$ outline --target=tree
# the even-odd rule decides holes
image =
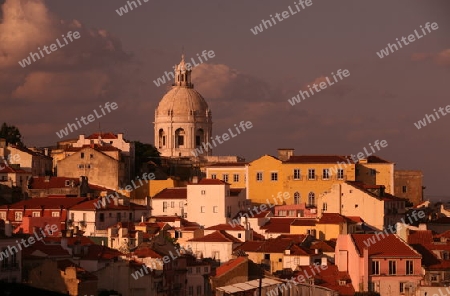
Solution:
[[[160,157],[160,153],[153,145],[139,142],[140,141],[134,141],[135,149],[135,176],[139,176],[141,172],[141,168],[142,164],[151,161],[158,165],[162,164],[161,163]]]
[[[3,123],[0,129],[0,138],[5,138],[7,143],[16,145],[20,146],[24,146],[21,139],[22,138],[21,134],[19,130],[16,126],[12,125],[10,125],[10,126],[5,123]]]

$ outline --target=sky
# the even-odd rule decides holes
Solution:
[[[277,148],[294,148],[296,155],[334,154],[347,155],[362,152],[376,141],[386,140],[388,145],[375,154],[395,163],[395,169],[423,170],[425,195],[450,196],[445,184],[450,180],[449,137],[450,116],[441,115],[418,129],[415,124],[438,109],[449,105],[450,51],[449,18],[450,2],[444,0],[312,1],[309,6],[283,0],[219,1],[215,0],[171,1],[136,1],[137,6],[120,15],[116,12],[128,2],[121,0],[83,0],[71,1],[49,0],[0,0],[0,121],[19,127],[27,147],[53,146],[58,141],[98,132],[124,133],[124,138],[153,144],[154,134],[153,125],[155,109],[171,83],[156,86],[154,82],[179,63],[183,51],[188,61],[205,51],[214,51],[214,57],[194,68],[191,76],[195,87],[210,105],[213,118],[213,135],[221,135],[241,121],[251,121],[254,127],[222,144],[213,151],[213,155],[238,155],[250,161],[266,154],[277,156]],[[339,69],[348,71],[349,75],[322,89],[292,106],[288,100],[313,85],[331,79]],[[61,139],[56,133],[95,111],[102,115]],[[19,62],[46,46],[56,43],[57,38],[61,45],[22,67]],[[380,51],[404,37],[414,34],[416,29],[419,36],[380,58]],[[270,21],[271,14],[275,21],[256,35],[252,32],[263,20]],[[437,24],[437,28],[424,34],[421,28],[428,22]],[[116,102],[118,109],[107,111],[104,107],[107,102]],[[70,32],[79,32],[79,39],[62,39]]]

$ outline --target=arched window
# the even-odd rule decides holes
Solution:
[[[183,146],[184,146],[184,139],[185,133],[184,129],[180,128],[175,131],[175,148],[179,148]]]
[[[308,195],[308,205],[311,206],[315,206],[315,194],[312,192],[311,191]]]
[[[295,192],[294,195],[294,204],[300,204],[300,196],[299,192]]]
[[[162,128],[161,130],[160,128],[159,133],[159,148],[161,148],[165,146],[166,145],[165,141],[166,139],[165,134]]]
[[[195,142],[196,146],[201,146],[203,141],[204,141],[204,133],[203,129],[198,129],[196,132]]]

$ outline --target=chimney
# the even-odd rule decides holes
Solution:
[[[123,141],[123,133],[118,133],[117,136],[119,141]]]
[[[81,143],[81,145],[83,145],[85,140],[85,136],[86,135],[82,134],[80,135],[79,136],[79,140]]]
[[[44,148],[44,154],[45,156],[49,156],[49,149],[48,148]]]
[[[289,160],[290,157],[294,155],[294,149],[292,148],[279,148],[278,151],[278,159],[282,160],[280,161],[285,161]]]
[[[113,197],[115,207],[116,206],[118,206],[119,205],[118,198],[119,197]]]
[[[193,176],[192,178],[192,182],[193,184],[197,184],[198,182],[198,176]]]
[[[321,260],[321,264],[322,266],[326,266],[327,264],[327,257],[322,257]]]

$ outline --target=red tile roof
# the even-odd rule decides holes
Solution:
[[[335,250],[335,242],[327,241],[316,241],[312,243],[310,247],[312,249],[317,249],[323,252],[334,252]]]
[[[42,257],[41,256],[41,255],[45,255],[47,257],[70,257],[70,256],[69,252],[61,247],[61,245],[57,244],[46,244],[41,241],[43,240],[38,240],[40,241],[35,241],[35,243],[26,248],[23,248],[22,253],[22,254],[25,259],[30,258]],[[42,236],[39,237],[42,238]]]
[[[0,210],[4,210],[9,208],[11,210],[16,210],[25,208],[28,209],[37,209],[41,210],[42,205],[46,209],[60,209],[61,206],[64,209],[72,208],[76,205],[81,203],[87,199],[83,197],[59,197],[57,198],[53,197],[51,198],[47,197],[45,198],[34,198],[17,202],[17,203],[8,206],[6,205],[0,206]]]
[[[226,223],[224,224],[219,224],[212,226],[209,227],[204,230],[216,230],[241,231],[246,229],[241,225],[237,225],[231,226],[230,224]]]
[[[301,219],[295,219],[295,221],[293,221],[291,225],[294,226],[315,226],[317,222],[316,219],[308,219],[305,218]]]
[[[264,231],[267,233],[284,233],[289,234],[290,232],[290,225],[297,219],[295,218],[270,218],[270,219],[266,224],[259,228],[266,230]]]
[[[232,162],[230,163],[218,163],[212,164],[206,167],[231,167],[244,166],[248,164],[248,162]]]
[[[345,217],[344,216],[339,214],[340,213],[323,213],[322,216],[317,223],[318,224],[340,224],[345,223],[350,221]]]
[[[390,234],[386,235],[384,232],[383,234],[379,233],[378,237],[374,234],[352,234],[351,236],[360,255],[360,257],[363,257],[364,249],[368,247],[368,252],[369,256],[374,257],[402,257],[415,258],[422,257],[406,243],[394,234]]]
[[[110,202],[106,201],[106,208],[104,209],[102,208],[98,209],[97,206],[102,204],[101,198],[97,198],[99,199],[88,200],[72,207],[71,210],[84,210],[88,211],[92,210],[93,211],[118,210],[144,210],[148,207],[144,206],[135,204],[130,202],[129,205],[119,205],[121,204],[116,205],[115,206],[114,201],[110,200]]]
[[[216,269],[216,272],[215,277],[219,277],[228,272],[234,269],[238,266],[240,265],[248,262],[248,259],[245,257],[239,257],[235,259],[233,259],[231,260],[221,265],[221,266]]]
[[[30,181],[30,189],[40,189],[61,188],[69,188],[72,186],[66,186],[66,181],[69,181],[70,185],[73,181],[74,186],[79,186],[80,182],[79,178],[57,177],[50,176],[48,177],[33,177]]]
[[[148,257],[153,258],[163,258],[163,257],[148,246],[141,246],[143,247],[139,247],[132,253],[135,255],[139,258],[144,258]]]
[[[108,132],[104,132],[106,133],[95,133],[90,135],[85,139],[98,139],[100,136],[103,139],[118,139],[118,138],[114,133]]]
[[[10,166],[6,166],[2,165],[2,169],[0,169],[0,173],[8,173],[25,174],[31,174],[31,173],[19,168],[14,168]]]
[[[409,233],[407,240],[408,243],[411,244],[425,244],[432,243],[433,241],[433,235],[431,230],[421,230],[417,231],[413,230],[410,230]]]
[[[256,213],[253,211],[239,211],[233,219],[243,218],[244,220],[248,215],[248,218],[266,218],[272,212],[270,211],[262,211],[258,213]]]
[[[316,285],[324,287],[338,292],[342,296],[352,296],[356,293],[351,283],[351,279],[348,273],[341,271],[339,271],[336,265],[332,265],[328,263],[328,265],[319,267],[311,266],[303,266],[300,270],[296,271],[294,275],[296,278],[300,275],[303,275],[306,281],[308,276],[312,276]],[[340,285],[338,281],[345,281],[345,285]]]
[[[182,187],[178,188],[168,188],[164,189],[155,195],[152,199],[187,199],[187,188],[185,187]]]
[[[283,162],[286,163],[308,163],[327,164],[336,164],[339,162],[347,162],[347,160],[344,156],[334,155],[303,155],[301,156],[292,156],[287,160]]]
[[[242,243],[242,241],[230,235],[224,231],[223,230],[219,230],[200,238],[196,238],[188,240],[190,242],[227,242],[238,243]]]
[[[230,184],[221,180],[217,179],[209,179],[203,178],[205,179],[201,179],[198,183],[189,183],[189,185],[230,185]]]
[[[294,244],[292,240],[288,238],[283,238],[277,237],[279,238],[270,239],[263,241],[248,241],[244,242],[241,246],[237,247],[234,251],[254,252],[273,253],[284,253],[284,251],[290,249],[293,244]]]

